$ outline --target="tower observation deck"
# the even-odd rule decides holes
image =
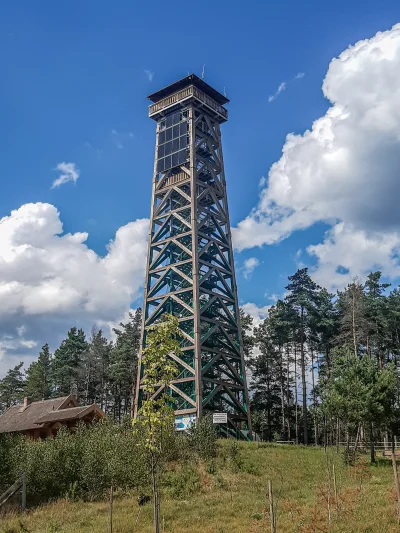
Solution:
[[[142,347],[146,346],[146,332],[164,312],[178,317],[182,336],[180,340],[182,352],[180,356],[171,354],[180,372],[170,385],[169,393],[175,400],[174,408],[178,429],[208,413],[219,412],[227,413],[228,423],[220,428],[228,436],[247,439],[251,432],[247,387],[239,319],[239,313],[222,150],[220,124],[227,121],[228,113],[224,105],[230,101],[198,77],[192,74],[150,95],[149,116],[156,121],[156,142],[147,264],[144,292]],[[139,358],[138,384],[135,401],[135,416],[143,400],[141,382],[145,369]],[[154,396],[164,392],[161,387]]]

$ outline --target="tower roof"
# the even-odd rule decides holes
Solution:
[[[202,91],[213,99],[221,105],[223,105],[229,102],[229,99],[217,91],[204,81],[194,74],[190,74],[190,75],[177,81],[170,85],[148,96],[148,99],[155,103],[164,98],[186,87],[193,85]]]

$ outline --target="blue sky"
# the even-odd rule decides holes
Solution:
[[[107,253],[106,247],[121,226],[149,216],[155,125],[147,116],[148,94],[192,72],[200,74],[205,63],[205,80],[230,98],[228,123],[223,126],[223,141],[231,221],[234,228],[258,206],[260,191],[267,189],[270,166],[280,160],[287,133],[302,135],[319,118],[324,116],[331,104],[324,96],[321,88],[331,60],[361,39],[372,39],[378,31],[387,31],[400,21],[400,4],[396,1],[337,1],[333,4],[319,1],[267,3],[261,2],[203,1],[200,7],[194,3],[170,2],[92,1],[79,2],[27,1],[14,2],[7,0],[0,4],[0,63],[1,67],[0,102],[1,182],[0,219],[27,204],[40,202],[56,207],[66,233],[88,232],[86,246],[101,257]],[[292,225],[286,233],[263,241],[272,243],[236,251],[240,302],[264,306],[271,303],[264,295],[282,294],[287,276],[304,264],[319,270],[321,280],[329,279],[329,271],[322,275],[321,256],[304,253],[308,246],[326,243],[326,232],[335,226],[332,221],[348,220],[342,213],[328,210],[327,217],[315,215],[311,222]],[[45,332],[46,310],[8,317],[9,331],[3,329],[3,362],[21,354],[21,345],[7,343],[7,336],[25,337],[16,333],[16,327],[34,330],[28,316],[36,315],[35,325]],[[52,189],[52,183],[61,174],[56,168],[61,162],[74,163],[80,178]],[[349,264],[344,270],[356,275],[373,267],[374,260],[369,258],[363,268]],[[244,261],[254,257],[260,262],[251,275],[244,276]],[[397,240],[393,237],[392,247],[382,253],[389,262],[397,257]],[[361,231],[379,231],[355,220],[350,220],[351,227]],[[73,315],[62,311],[56,322],[64,327]],[[45,335],[33,337],[26,336],[34,351]],[[135,287],[133,306],[141,303],[140,287]],[[343,97],[332,81],[330,92]],[[397,232],[396,221],[384,230]],[[263,220],[270,215],[270,207],[260,215]],[[304,206],[293,208],[293,201],[288,208],[304,212]],[[337,80],[342,74],[334,71],[331,78]],[[398,271],[392,270],[387,274],[396,279]],[[271,195],[274,206],[279,201]],[[287,209],[284,201],[279,209]]]

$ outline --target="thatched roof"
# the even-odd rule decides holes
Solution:
[[[102,412],[94,403],[93,405],[76,407],[72,408],[63,409],[58,411],[54,411],[44,414],[42,417],[38,418],[36,424],[41,424],[51,422],[73,420],[82,419],[87,415],[93,412],[96,414],[102,414]]]
[[[63,397],[40,401],[30,403],[26,405],[17,405],[10,408],[0,417],[0,433],[4,433],[21,432],[41,428],[49,422],[63,421],[80,419],[95,410],[98,416],[105,416],[96,404],[77,407],[77,402],[74,395]]]

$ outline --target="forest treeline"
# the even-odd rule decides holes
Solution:
[[[92,328],[91,335],[87,339],[84,330],[72,327],[59,347],[51,355],[48,343],[43,346],[36,361],[32,362],[24,373],[22,362],[10,370],[0,382],[0,413],[19,402],[26,396],[33,401],[63,396],[76,393],[81,403],[88,404],[96,402],[104,412],[118,421],[125,415],[131,414],[132,399],[135,389],[142,314],[139,308],[134,313],[130,313],[128,322],[120,324],[119,328],[114,328],[115,342],[110,341],[105,338],[101,329]]]
[[[253,428],[263,440],[286,440],[298,443],[332,445],[340,440],[369,442],[374,457],[373,442],[398,434],[400,386],[400,290],[382,282],[381,272],[372,272],[363,283],[356,279],[343,290],[332,294],[314,282],[305,267],[289,277],[285,297],[270,307],[267,318],[254,328],[252,318],[241,310],[241,325],[249,382]],[[116,337],[114,342],[107,341],[101,330],[93,329],[88,339],[81,329],[71,328],[66,338],[52,355],[47,344],[42,349],[37,360],[24,371],[22,363],[10,370],[0,382],[0,412],[19,402],[25,395],[33,400],[65,395],[75,390],[82,403],[96,402],[104,411],[118,421],[130,413],[136,380],[142,310],[138,309],[127,322],[114,330]]]
[[[315,283],[305,267],[289,277],[285,298],[277,301],[269,310],[267,318],[252,331],[252,319],[242,313],[242,327],[247,363],[251,371],[252,418],[255,431],[266,440],[291,440],[297,443],[335,445],[344,440],[349,450],[349,442],[363,442],[371,448],[371,459],[375,460],[374,442],[395,436],[398,432],[400,385],[399,375],[400,353],[400,292],[398,288],[389,289],[389,284],[382,282],[381,271],[370,273],[364,284],[356,279],[343,290],[334,295]]]

